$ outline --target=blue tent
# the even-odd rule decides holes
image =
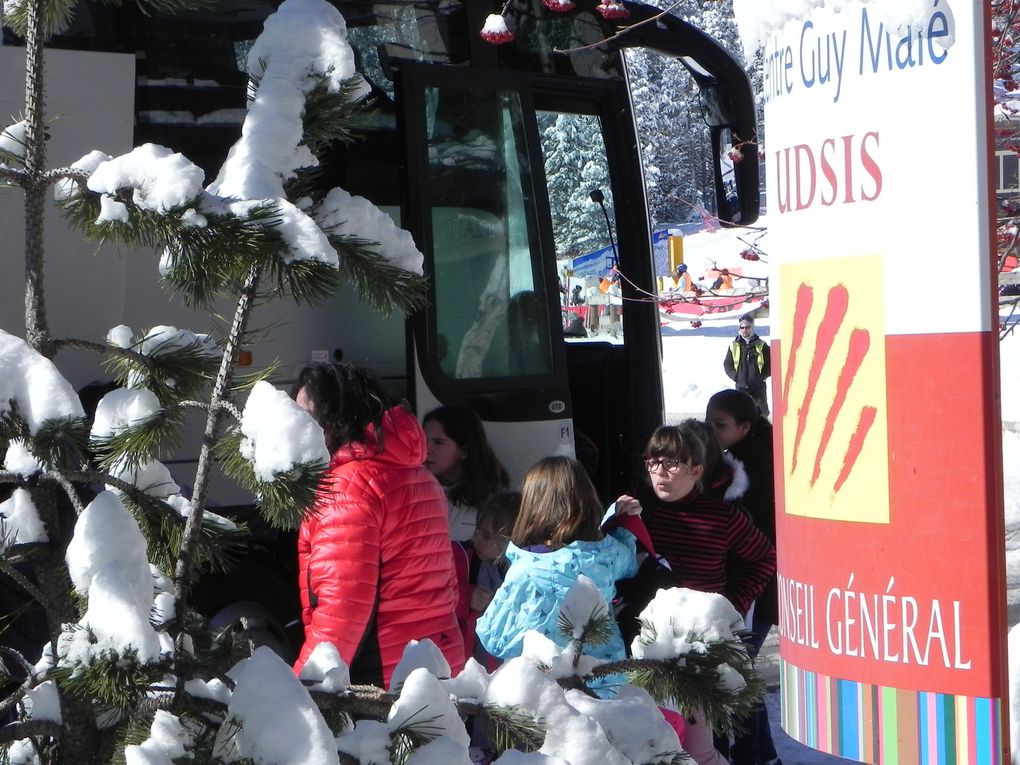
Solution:
[[[668,240],[671,232],[676,233],[688,234],[700,229],[704,224],[700,221],[693,224],[672,225],[656,229],[652,235],[652,239],[654,262],[654,274],[659,275],[665,275],[669,274],[668,259]],[[574,258],[572,262],[573,274],[578,277],[585,277],[590,276],[601,277],[607,275],[613,267],[614,259],[614,254],[612,246],[607,246]]]

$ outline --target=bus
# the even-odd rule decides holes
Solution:
[[[300,367],[312,360],[340,359],[371,368],[421,416],[438,404],[465,403],[480,413],[497,454],[516,482],[535,460],[552,453],[572,454],[581,438],[597,457],[590,464],[595,487],[606,502],[636,485],[644,441],[663,419],[659,311],[647,296],[656,294],[649,215],[624,51],[644,48],[674,60],[698,87],[714,170],[715,211],[722,223],[753,224],[760,206],[755,111],[750,83],[740,63],[705,32],[642,2],[623,2],[628,18],[604,19],[592,0],[580,0],[567,12],[551,12],[539,2],[511,2],[505,16],[517,35],[512,43],[492,46],[478,34],[494,4],[477,0],[332,0],[345,19],[360,71],[372,89],[365,128],[356,144],[336,147],[322,166],[322,184],[368,198],[410,232],[425,258],[429,305],[410,317],[381,318],[348,290],[315,307],[269,304],[255,314],[255,323],[268,329],[266,342],[246,349],[254,368],[278,361],[277,385],[286,386]],[[64,68],[47,95],[52,109],[60,90],[91,89],[91,95],[66,116],[76,148],[58,159],[69,162],[87,151],[80,140],[93,128],[102,139],[166,145],[184,154],[213,177],[239,133],[245,107],[247,51],[277,3],[272,0],[222,0],[210,9],[173,15],[143,14],[134,5],[83,4],[74,26],[53,40],[47,66]],[[564,339],[554,211],[566,204],[554,194],[543,126],[560,117],[584,127],[588,151],[607,169],[597,188],[606,223],[602,245],[612,246],[624,309],[617,334]],[[48,257],[56,263],[51,316],[55,332],[73,321],[76,335],[103,337],[114,324],[172,323],[202,331],[186,308],[168,303],[155,286],[155,271],[124,257],[121,277],[96,284],[81,259],[83,242],[48,232]],[[71,316],[59,291],[104,290],[108,299],[86,314]],[[16,332],[21,301],[8,283],[0,297],[3,325]],[[70,381],[81,386],[103,375],[94,360],[71,363]],[[0,200],[0,225],[16,233],[19,210]],[[8,36],[0,50],[4,72],[17,57],[17,41]],[[236,507],[246,501],[222,488],[218,504]],[[187,454],[167,464],[187,476]],[[130,146],[94,146],[116,154]]]

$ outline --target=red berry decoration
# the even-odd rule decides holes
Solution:
[[[513,32],[509,30],[503,17],[499,14],[490,14],[486,19],[484,26],[480,33],[481,38],[494,45],[499,45],[511,42],[516,38]]]
[[[554,12],[567,12],[574,9],[575,5],[571,0],[542,0],[545,7]]]
[[[623,4],[615,2],[609,2],[606,0],[602,0],[595,10],[606,20],[611,20],[624,19],[629,17],[629,12]]]

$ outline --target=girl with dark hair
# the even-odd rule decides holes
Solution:
[[[736,458],[724,451],[718,441],[714,428],[705,421],[690,418],[682,421],[679,427],[687,429],[698,435],[705,445],[705,471],[702,478],[702,490],[705,495],[718,499],[739,503],[749,486],[747,474],[742,464]]]
[[[712,395],[707,406],[706,420],[714,429],[719,445],[746,476],[747,485],[738,502],[749,513],[754,524],[774,545],[776,537],[773,442],[772,426],[767,419],[759,414],[754,399],[742,391],[724,390]],[[754,620],[765,632],[760,636],[763,641],[770,625],[778,623],[778,602],[774,576],[766,590],[756,603]]]
[[[643,455],[651,486],[637,493],[643,510],[642,517],[658,554],[666,559],[684,588],[725,595],[740,614],[745,615],[776,572],[775,550],[769,540],[755,527],[747,513],[732,503],[706,495],[702,484],[706,469],[706,446],[711,446],[703,428],[688,422],[681,426],[661,426],[651,436]],[[684,747],[698,765],[724,765],[727,761],[713,744],[712,731],[706,727],[701,711],[695,710],[688,719]]]
[[[315,508],[302,522],[298,537],[299,585],[306,639],[294,668],[298,673],[319,642],[332,642],[350,668],[352,683],[387,685],[408,641],[430,639],[440,648],[455,674],[464,665],[463,645],[456,617],[457,586],[448,533],[445,495],[433,476],[423,467],[426,452],[424,432],[413,415],[389,397],[376,377],[367,370],[342,364],[313,364],[300,370],[291,396],[322,425],[332,457]]]
[[[705,443],[698,431],[688,426],[662,426],[653,433],[645,449],[645,464],[651,486],[638,492],[644,521],[656,550],[679,576],[682,586],[699,591],[724,594],[741,614],[745,614],[775,573],[775,552],[769,540],[755,528],[747,514],[731,503],[707,496],[703,493],[702,481],[705,470]],[[744,562],[740,577],[728,576],[727,567],[728,558]]]
[[[521,507],[505,554],[511,565],[502,584],[476,625],[476,633],[486,650],[502,660],[522,655],[524,634],[534,628],[564,648],[568,642],[557,627],[559,610],[571,586],[581,574],[593,580],[609,604],[615,597],[615,580],[633,576],[637,570],[634,535],[624,527],[630,522],[629,516],[640,514],[640,508],[632,497],[621,497],[616,504],[616,514],[606,525],[607,534],[601,526],[603,511],[595,490],[584,468],[573,458],[557,456],[543,459],[529,470],[523,481]],[[612,639],[591,651],[595,657],[611,660],[625,658],[623,639],[614,622]]]
[[[754,399],[745,392],[727,389],[712,395],[707,406],[706,419],[714,429],[720,446],[746,474],[748,486],[738,501],[750,515],[756,527],[775,545],[776,537],[773,440],[772,425],[759,412]],[[763,705],[744,725],[744,732],[736,736],[730,752],[734,765],[754,765],[777,762],[777,755],[771,733],[767,710]],[[777,577],[772,575],[764,591],[755,602],[750,621],[755,653],[760,649],[773,625],[778,623],[778,594]]]
[[[472,538],[477,520],[477,509],[490,495],[506,489],[509,481],[507,472],[495,455],[487,440],[483,424],[477,414],[469,407],[458,405],[445,405],[428,412],[423,419],[423,426],[427,439],[427,455],[424,465],[442,484],[449,500],[449,522],[451,539],[464,542]]]

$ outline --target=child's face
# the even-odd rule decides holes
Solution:
[[[427,453],[424,465],[440,482],[447,485],[457,483],[462,477],[463,462],[466,458],[466,454],[455,441],[448,436],[440,423],[436,420],[429,420],[424,426],[427,442]]]
[[[479,559],[486,561],[498,560],[505,553],[509,539],[504,535],[500,534],[494,530],[490,519],[485,519],[476,526],[472,541],[475,552]]]
[[[726,449],[739,442],[746,436],[750,429],[751,423],[738,424],[732,415],[714,408],[709,408],[706,414],[706,420],[714,429],[721,448]]]
[[[664,457],[662,458],[650,458],[645,461],[652,487],[657,497],[663,501],[670,502],[676,501],[684,497],[694,489],[703,471],[703,466]]]

